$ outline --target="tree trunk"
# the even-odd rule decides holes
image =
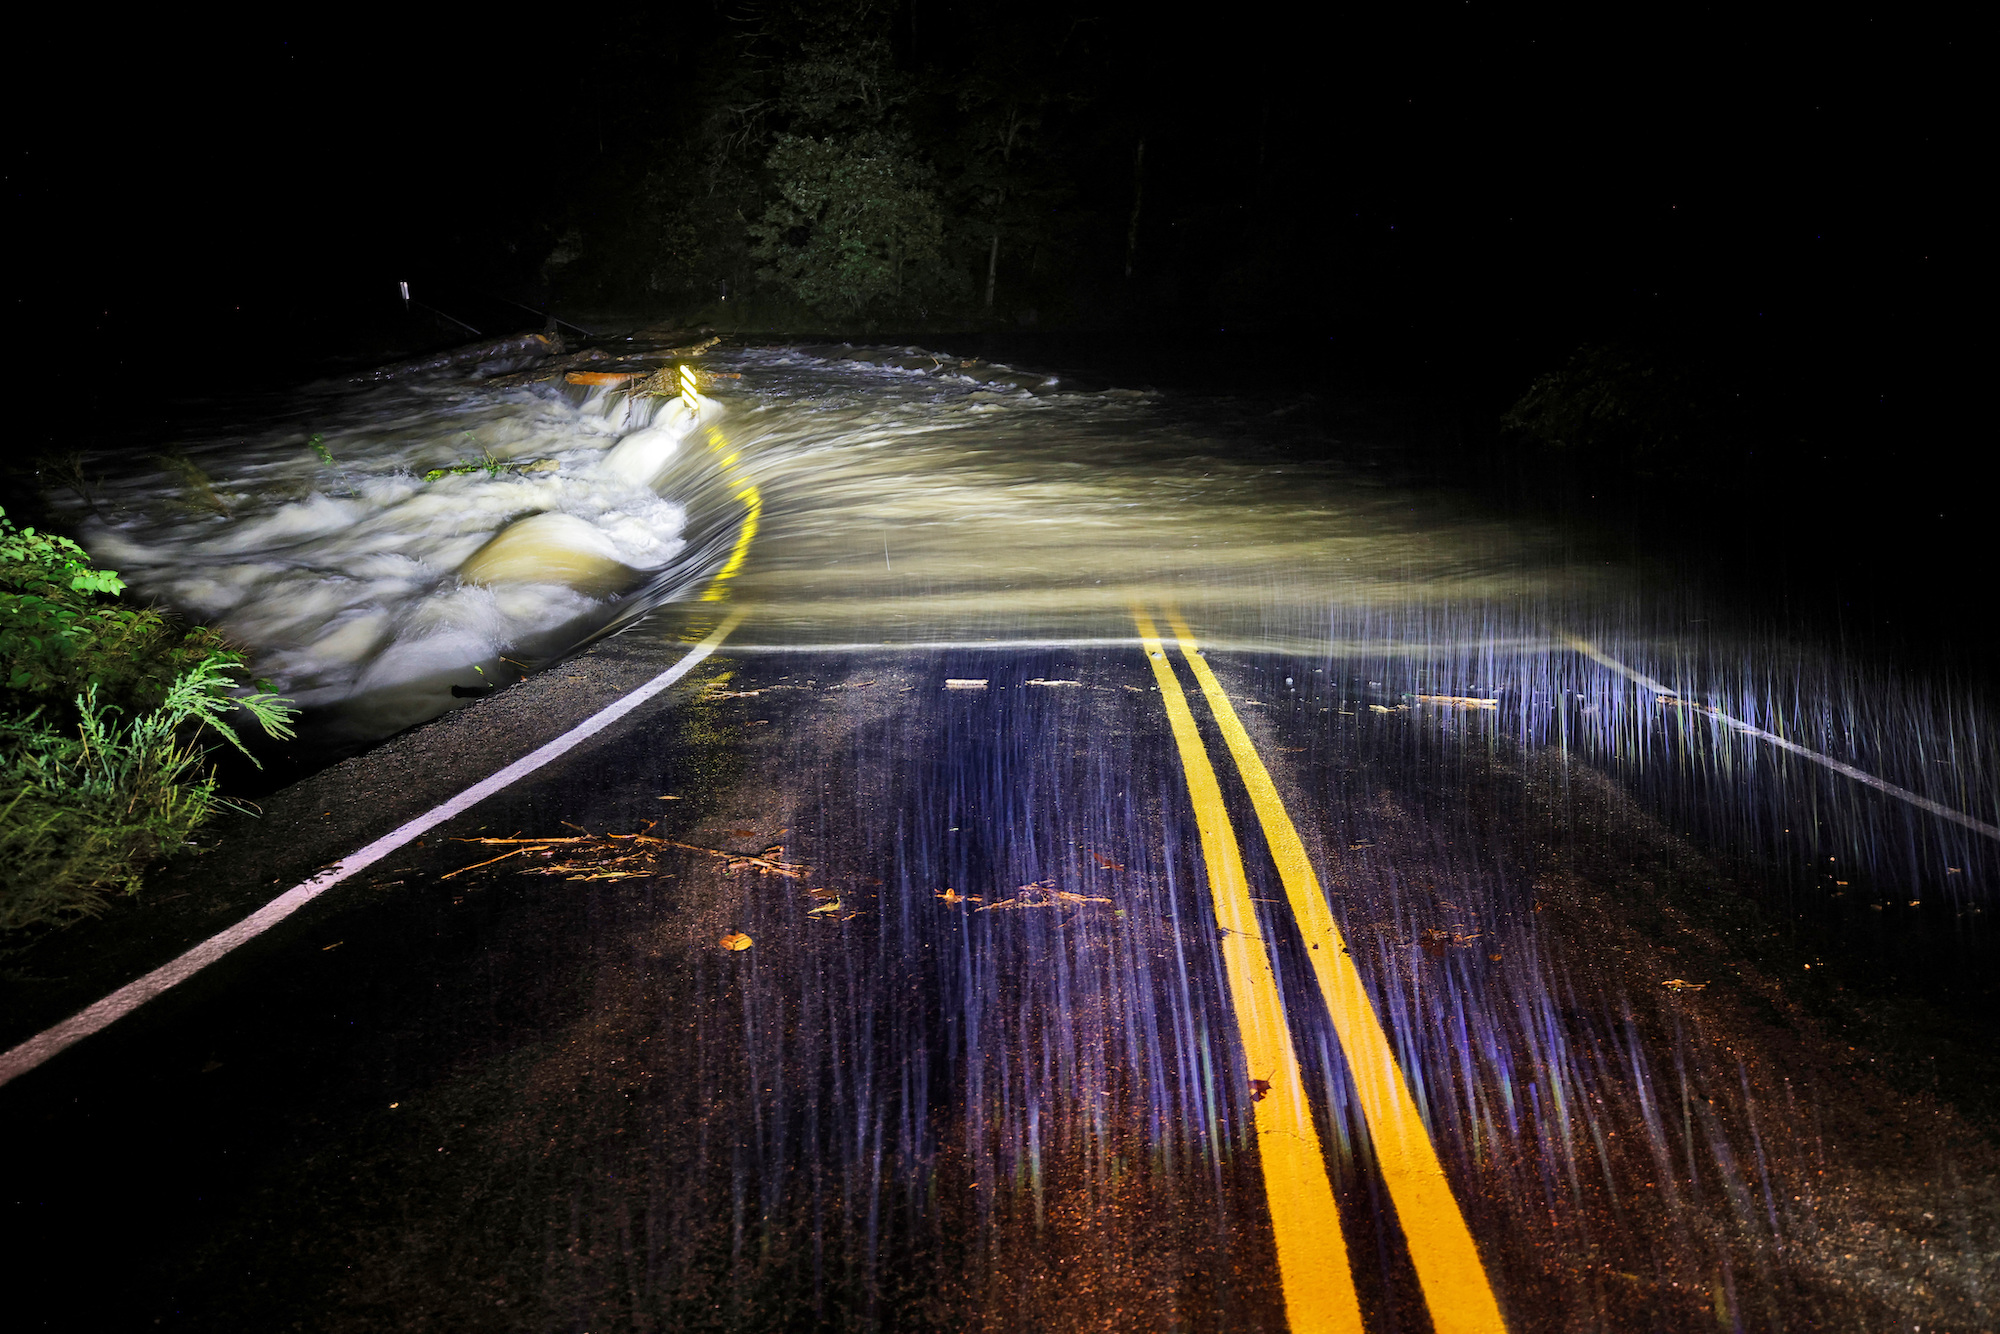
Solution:
[[[1145,142],[1143,136],[1138,142],[1135,160],[1134,202],[1132,208],[1128,230],[1128,242],[1123,276],[1129,281],[1134,269],[1138,233],[1143,197],[1143,162]]]
[[[986,310],[990,312],[993,309],[997,270],[997,260],[1000,243],[1000,237],[997,229],[992,236],[986,280],[984,303]]]

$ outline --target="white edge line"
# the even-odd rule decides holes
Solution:
[[[1646,676],[1623,663],[1605,654],[1589,643],[1577,637],[1564,635],[1563,640],[1569,647],[1596,662],[1659,694],[1679,697],[1679,692]]]
[[[1681,693],[1652,679],[1605,654],[1579,638],[1565,636],[1565,641],[1575,650],[1661,696],[1662,702],[1670,701],[1694,709],[1746,735],[1757,737],[1968,829],[1994,839],[2000,839],[2000,827],[1908,790],[1818,751],[1813,750],[1702,703],[1684,698]]]
[[[716,650],[743,615],[738,611],[668,670],[610,704],[574,728],[273,899],[241,921],[0,1056],[0,1086],[37,1067],[70,1046],[99,1031],[280,922],[329,889],[425,833],[564,754],[627,715],[675,683]]]
[[[1740,732],[1760,738],[1786,750],[1810,759],[1826,767],[1986,836],[2000,840],[2000,826],[1988,823],[1882,779],[1831,757],[1810,749],[1744,721],[1732,717],[1710,707],[1682,701]]]

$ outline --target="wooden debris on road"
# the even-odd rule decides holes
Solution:
[[[647,373],[640,370],[612,370],[608,371],[570,371],[565,374],[566,383],[590,386],[615,386],[646,378]]]
[[[808,866],[782,859],[782,844],[766,849],[762,855],[739,853],[655,837],[648,833],[598,834],[581,831],[576,835],[535,838],[471,838],[458,841],[511,848],[499,856],[440,876],[442,880],[516,857],[540,859],[518,867],[521,874],[561,875],[570,880],[624,879],[658,874],[661,853],[668,848],[721,858],[730,872],[747,869],[794,878],[803,877]]]
[[[982,912],[1004,909],[1016,909],[1060,906],[1064,904],[1111,904],[1113,900],[1106,897],[1087,896],[1057,889],[1052,879],[1018,887],[1016,896],[983,906],[975,911]]]
[[[661,840],[667,846],[725,859],[726,869],[733,871],[747,868],[797,879],[802,877],[808,868],[805,864],[785,861],[774,855],[755,855],[734,853],[723,850],[668,840]]]
[[[454,871],[443,874],[439,879],[448,879],[452,877],[485,867],[518,855],[531,849],[525,848],[516,848],[514,850],[483,862],[460,868]],[[483,842],[488,840],[477,840]]]
[[[1485,933],[1477,932],[1466,934],[1448,929],[1428,927],[1419,932],[1416,943],[1427,952],[1440,956],[1447,948],[1469,948]]]

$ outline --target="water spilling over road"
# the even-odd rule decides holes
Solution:
[[[188,463],[112,479],[87,534],[101,558],[257,647],[263,669],[359,737],[464,703],[486,678],[617,628],[614,643],[319,781],[364,808],[370,838],[458,790],[456,736],[494,717],[496,763],[578,720],[570,690],[618,695],[678,662],[681,694],[451,813],[450,836],[397,843],[301,946],[240,965],[269,1012],[211,997],[147,1068],[260,1071],[185,1095],[203,1128],[233,1116],[275,1126],[346,1098],[303,1156],[267,1146],[258,1186],[218,1213],[203,1309],[262,1317],[319,1304],[359,1330],[374,1311],[431,1301],[441,1324],[507,1308],[497,1328],[555,1328],[609,1308],[631,1324],[954,1328],[1313,1327],[1316,1311],[1371,1329],[1790,1327],[1982,1310],[1981,1246],[2000,1216],[1972,1120],[1993,1111],[1983,1058],[1921,1009],[1966,1015],[1989,984],[1997,748],[1979,699],[1791,635],[1771,619],[1408,481],[1383,438],[1300,433],[1283,399],[1186,399],[900,348],[744,348],[700,357],[701,398],[646,397],[629,377],[682,361],[638,341],[576,382],[428,380],[318,401],[311,419],[186,449]],[[243,1291],[231,1276],[292,1230],[341,1235],[287,1294]],[[278,801],[297,875],[347,851],[311,785]],[[245,1171],[239,1137],[207,1130],[210,1162]],[[382,1196],[398,1201],[395,1227],[354,1229]]]
[[[669,568],[685,548],[686,509],[648,484],[670,466],[684,434],[669,408],[656,428],[652,403],[511,391],[418,381],[343,396],[323,395],[299,416],[184,450],[106,481],[82,527],[91,551],[142,591],[195,618],[210,620],[254,654],[256,668],[340,736],[372,740],[450,708],[452,686],[479,688],[519,677],[508,660],[531,662],[572,645],[606,620],[619,600]]]
[[[141,589],[243,642],[275,684],[344,735],[371,739],[453,706],[451,690],[487,687],[689,588],[713,569],[714,550],[687,546],[688,526],[741,520],[718,476],[726,456],[761,489],[765,520],[753,579],[760,637],[770,643],[1127,636],[1123,610],[1134,597],[1176,592],[1248,643],[1325,646],[1329,634],[1397,635],[1424,617],[1427,655],[1463,640],[1474,674],[1492,680],[1491,646],[1535,633],[1551,599],[1604,596],[1595,572],[1562,568],[1560,544],[1394,488],[1372,468],[1286,462],[1259,430],[1287,425],[1250,408],[1198,427],[1141,390],[1072,390],[1058,377],[901,349],[748,350],[706,360],[712,386],[694,414],[676,398],[562,383],[490,386],[442,375],[319,395],[278,419],[115,471],[82,519],[90,549]],[[620,364],[659,365],[640,344]],[[1331,608],[1364,609],[1361,625],[1344,624]]]
[[[1297,401],[1244,396],[1190,400],[906,348],[803,347],[730,349],[705,355],[700,400],[634,393],[619,373],[672,366],[674,350],[640,336],[574,379],[471,381],[448,372],[308,396],[273,418],[112,474],[80,517],[88,546],[145,593],[221,626],[332,743],[368,742],[462,704],[663,603],[694,595],[727,559],[754,499],[757,558],[735,576],[735,597],[758,608],[743,637],[770,650],[922,643],[1129,641],[1133,602],[1172,599],[1213,643],[1304,655],[1383,707],[1417,694],[1501,700],[1523,741],[1565,736],[1616,766],[1698,792],[1711,820],[1767,845],[1793,820],[1739,775],[1775,773],[1821,815],[1804,856],[1883,867],[1899,894],[1932,880],[1951,896],[1990,874],[1991,838],[1874,796],[1793,756],[1726,737],[1736,719],[1985,824],[2000,822],[1995,732],[1973,701],[1787,637],[1770,619],[1730,615],[1674,581],[1592,558],[1570,538],[1405,483],[1394,444],[1364,432],[1317,440],[1291,425]],[[1663,691],[1699,708],[1661,708]]]

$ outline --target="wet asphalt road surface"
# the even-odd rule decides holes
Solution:
[[[1830,1329],[1991,1329],[2000,1238],[1994,1142],[1847,996],[1740,879],[1604,775],[1551,749],[1522,751],[1491,709],[1386,706],[1336,661],[1186,650],[1161,645],[856,653],[719,652],[649,707],[345,884],[205,972],[1,1090],[12,1327],[308,1330],[1243,1329]],[[121,980],[345,851],[588,711],[563,697],[565,673],[608,696],[674,656],[617,642],[273,800],[265,840],[235,863],[176,871],[188,888],[127,933]],[[1336,1012],[1268,819],[1194,659],[1207,663],[1296,832],[1383,1044],[1373,1056]],[[1416,1183],[1377,1098],[1397,1079],[1441,1179]],[[1257,986],[1283,1004],[1276,1028],[1252,1033]],[[323,828],[304,809],[333,792],[345,803]],[[507,714],[460,754],[453,732]],[[8,1039],[49,1020],[23,1008]]]

